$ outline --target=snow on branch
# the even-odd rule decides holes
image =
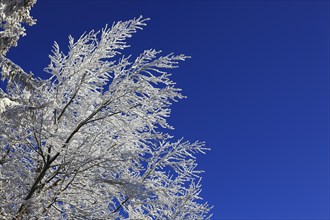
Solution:
[[[35,4],[36,0],[1,0],[0,3],[0,55],[5,55],[10,48],[14,46],[17,46],[17,42],[21,36],[25,36],[25,28],[21,25],[24,23],[31,25],[35,24],[35,20],[30,16],[30,11],[33,5]]]

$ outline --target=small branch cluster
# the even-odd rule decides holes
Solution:
[[[18,40],[21,36],[25,36],[25,29],[22,25],[22,23],[27,23],[25,24],[31,25],[35,24],[35,20],[30,16],[31,7],[35,4],[36,0],[1,0],[0,3],[0,56],[5,55],[10,47],[16,46]]]

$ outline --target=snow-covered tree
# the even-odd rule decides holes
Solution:
[[[167,70],[177,67],[178,62],[189,58],[184,55],[160,55],[161,51],[147,50],[143,52],[135,59],[121,55],[121,51],[127,47],[125,40],[144,26],[147,20],[141,17],[123,22],[118,22],[97,32],[91,31],[76,40],[69,36],[69,53],[64,54],[56,43],[53,48],[49,66],[45,69],[50,77],[44,81],[25,71],[5,56],[6,51],[11,47],[16,45],[17,39],[25,33],[21,23],[34,23],[28,12],[35,1],[30,0],[1,0],[0,18],[4,29],[0,33],[0,49],[1,76],[6,84],[6,89],[0,89],[0,219],[185,219],[209,219],[209,205],[202,202],[199,196],[201,190],[200,175],[201,171],[196,169],[196,153],[205,153],[204,142],[191,142],[180,139],[173,142],[173,137],[163,131],[173,128],[165,121],[170,115],[170,104],[184,97],[171,79]]]

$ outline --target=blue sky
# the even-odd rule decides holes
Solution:
[[[126,53],[136,54],[150,48],[161,49],[166,53],[184,53],[193,57],[173,71],[173,78],[188,98],[173,105],[172,117],[168,120],[177,128],[173,133],[177,138],[184,137],[190,140],[205,140],[212,150],[206,155],[199,155],[199,167],[206,171],[203,176],[203,197],[214,206],[214,219],[329,219],[329,1],[144,1],[107,1],[39,0],[32,12],[33,16],[38,19],[37,25],[29,28],[27,36],[21,39],[18,47],[11,50],[8,56],[26,70],[42,76],[42,70],[49,62],[48,55],[55,39],[66,50],[69,33],[78,38],[84,31],[101,28],[118,20],[127,20],[140,15],[151,18],[146,28],[135,35],[129,42],[132,46]]]

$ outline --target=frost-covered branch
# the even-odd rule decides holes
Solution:
[[[35,24],[35,20],[30,16],[30,11],[33,5],[35,4],[36,0],[1,0],[0,3],[0,56],[5,55],[10,48],[14,46],[17,46],[17,42],[21,36],[25,36],[25,28],[21,25],[24,23],[31,25]]]

